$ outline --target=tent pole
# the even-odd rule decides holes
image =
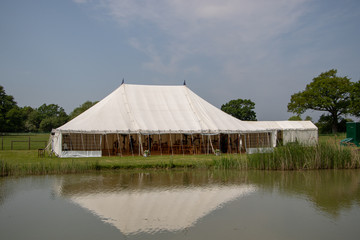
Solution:
[[[241,155],[242,144],[242,140],[240,132],[239,134],[239,152]]]
[[[105,135],[107,146],[109,156],[110,158],[110,151],[109,147],[107,134],[105,134]]]
[[[201,151],[204,149],[201,149],[206,147],[201,145],[203,145],[204,145],[204,137],[202,133],[201,136],[202,144],[201,143],[200,141],[200,145],[201,153],[204,152],[205,154],[206,149],[203,150],[205,151]]]
[[[159,144],[161,156],[162,156],[162,152],[161,141],[161,136],[159,131]]]
[[[212,143],[211,136],[210,139],[210,144],[213,154],[215,154],[215,151]]]
[[[228,134],[228,144],[227,149],[228,149],[227,153],[229,153],[229,151],[231,154],[231,143],[230,145],[231,139],[230,138],[230,134]],[[230,149],[230,151],[228,150]]]
[[[131,135],[129,132],[129,143],[132,155],[134,158],[133,145],[133,141],[131,141]]]
[[[90,148],[93,150],[94,149],[95,151],[96,143],[96,137],[94,133],[94,148]]]
[[[173,149],[172,144],[171,131],[169,137],[170,135],[170,141],[172,156],[173,154]]]
[[[143,155],[143,147],[142,142],[141,135],[142,134],[138,133],[138,137],[140,145],[139,143],[139,156]]]
[[[183,140],[183,134],[181,134],[181,146],[183,154],[184,157],[185,152],[184,154]]]
[[[221,135],[219,132],[218,137],[218,148],[221,153]]]
[[[193,138],[193,134],[191,132],[191,135],[192,141],[191,141],[193,149],[193,155],[197,154],[195,152],[195,146]]]
[[[250,149],[251,145],[251,141],[250,134],[248,134],[247,138],[248,136],[248,140],[249,146],[248,146]]]
[[[206,151],[206,155],[210,154],[209,153],[209,134],[207,137]]]
[[[122,157],[121,143],[120,142],[119,134],[117,133],[118,147],[119,150],[120,148],[120,156]]]
[[[82,146],[83,151],[85,151],[83,138],[83,134],[81,132],[80,134],[81,138]]]
[[[102,135],[100,135],[99,144],[99,151],[101,151],[101,157],[102,155]]]

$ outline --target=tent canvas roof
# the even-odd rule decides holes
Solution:
[[[65,132],[82,132],[129,133],[209,133],[207,134],[226,133],[257,132],[281,129],[317,129],[315,125],[307,121],[287,121],[279,122],[241,121],[220,110],[203,99],[190,90],[186,85],[176,86],[165,86],[143,85],[123,84],[95,105],[67,123],[55,130]]]

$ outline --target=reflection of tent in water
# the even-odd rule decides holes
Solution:
[[[57,156],[64,157],[87,157],[109,155],[119,155],[144,154],[146,149],[153,154],[204,154],[215,153],[217,148],[224,153],[249,153],[262,149],[274,148],[278,142],[298,141],[309,143],[317,143],[317,127],[309,121],[281,121],[275,122],[241,121],[220,110],[197,95],[186,86],[155,86],[122,84],[121,86],[88,110],[52,132],[52,149]]]
[[[164,230],[175,231],[190,227],[195,224],[198,220],[227,202],[254,191],[254,187],[247,185],[240,185],[238,186],[209,186],[205,188],[200,187],[188,188],[176,188],[172,190],[134,191],[122,191],[114,193],[103,193],[73,196],[71,197],[72,201],[89,210],[117,228],[124,234],[132,234],[140,232],[151,232]]]

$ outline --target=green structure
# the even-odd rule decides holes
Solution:
[[[347,122],[346,125],[347,132],[346,133],[346,139],[341,140],[341,145],[355,144],[356,146],[360,146],[360,122]]]

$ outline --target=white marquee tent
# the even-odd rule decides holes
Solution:
[[[252,152],[252,149],[275,147],[281,130],[283,143],[294,141],[312,143],[317,141],[317,127],[309,121],[269,121],[265,122],[259,121],[241,121],[227,114],[209,103],[190,90],[186,85],[176,86],[158,86],[123,84],[121,86],[91,108],[57,129],[53,130],[51,138],[52,144],[52,150],[57,156],[64,157],[99,156],[104,154],[115,155],[124,155],[129,152],[143,154],[147,149],[152,152],[169,153],[209,153],[221,148],[223,152]]]

